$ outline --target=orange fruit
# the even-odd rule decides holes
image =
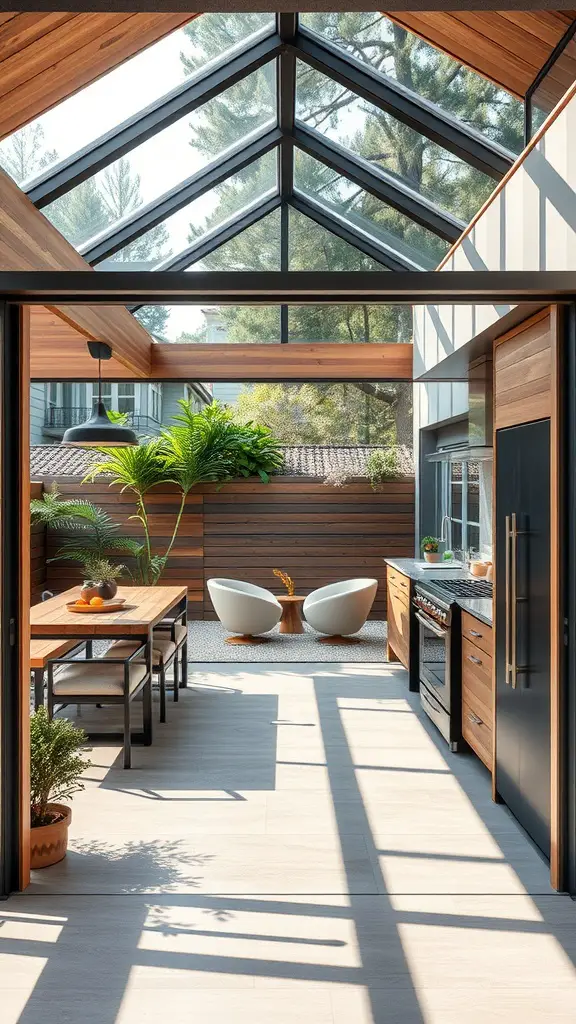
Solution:
[[[80,598],[75,601],[76,606],[87,607],[88,607],[88,602],[81,598]]]
[[[93,607],[100,607],[104,605],[104,598],[97,596],[95,596],[90,599],[89,605]]]

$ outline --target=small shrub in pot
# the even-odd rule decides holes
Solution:
[[[57,863],[66,855],[71,808],[57,801],[69,800],[75,793],[85,789],[80,777],[90,765],[89,761],[80,756],[79,750],[86,742],[86,734],[66,719],[50,719],[45,708],[41,707],[31,716],[30,731],[31,844],[31,868],[41,868]]]
[[[439,540],[433,536],[423,537],[421,544],[424,555],[424,558],[427,562],[434,563],[441,561],[441,556],[439,552]]]

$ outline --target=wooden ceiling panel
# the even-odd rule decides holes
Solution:
[[[5,137],[158,40],[190,21],[196,15],[186,14],[158,14],[96,13],[76,14],[58,12],[54,13],[13,13],[0,16],[0,138]]]
[[[458,11],[383,12],[392,20],[517,97],[522,98],[552,51],[576,16],[576,11]],[[553,102],[557,102],[576,76],[576,56],[567,55],[561,70],[551,76]]]
[[[82,270],[88,273],[96,273],[65,238],[34,206],[8,175],[0,170],[0,270]],[[150,368],[152,340],[149,334],[123,306],[63,306],[56,311],[84,337],[108,342],[119,360],[137,377],[147,377]]]

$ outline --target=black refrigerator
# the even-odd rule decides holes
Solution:
[[[496,434],[496,476],[495,499],[496,536],[496,788],[499,795],[546,856],[550,855],[550,446],[550,420],[540,421],[498,430]]]

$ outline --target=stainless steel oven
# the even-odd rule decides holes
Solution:
[[[453,672],[455,655],[454,646],[461,629],[452,630],[453,610],[451,602],[444,600],[417,586],[414,597],[415,614],[419,632],[419,660],[420,692],[422,707],[438,728],[453,750],[457,750],[461,738],[459,718],[460,712],[459,671]],[[455,697],[457,709],[453,720],[451,713]]]

